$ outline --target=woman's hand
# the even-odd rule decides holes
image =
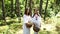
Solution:
[[[28,22],[27,24],[26,22],[26,27],[29,28],[33,27],[32,26],[32,23]]]

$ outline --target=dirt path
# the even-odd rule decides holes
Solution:
[[[18,34],[23,34],[23,29],[22,29],[17,32],[15,33]],[[30,33],[33,34],[33,30],[32,27]]]

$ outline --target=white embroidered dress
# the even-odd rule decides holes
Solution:
[[[31,18],[32,17],[25,15],[23,17],[23,23],[24,21],[23,26],[23,34],[30,34],[30,28],[27,28],[25,24],[28,23],[29,20],[30,22]]]
[[[35,23],[36,27],[40,28],[41,22],[41,17],[37,15],[36,15],[32,18],[34,25]],[[34,32],[34,34],[38,34],[38,32]]]

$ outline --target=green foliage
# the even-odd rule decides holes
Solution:
[[[13,9],[14,7],[12,17],[14,18],[11,18],[11,0],[4,0],[5,2],[5,6],[6,18],[5,17],[6,21],[6,24],[4,20],[2,20],[2,4],[1,0],[0,1],[0,34],[14,34],[20,29],[22,29],[22,25],[23,21],[22,18],[21,19],[21,23],[18,16],[17,18],[17,15],[15,13],[15,0],[13,0]],[[55,26],[56,27],[56,31],[40,31],[39,34],[50,34],[48,33],[53,34],[58,34],[60,31],[60,0],[49,0],[48,3],[48,5],[46,13],[46,19],[44,23],[45,24],[51,24]],[[21,17],[24,15],[25,7],[25,0],[19,0],[20,3],[20,8],[19,6],[20,10],[20,17]],[[32,13],[34,8],[38,8],[38,10],[40,6],[39,3],[40,5],[40,0],[32,0]],[[42,11],[42,15],[43,17],[41,18],[44,18],[45,13],[46,1],[47,0],[43,0]],[[29,4],[29,0],[28,1]],[[2,26],[2,24],[3,24],[3,25]],[[5,24],[7,25],[4,25]],[[18,1],[18,0],[17,0],[17,1]],[[27,4],[27,5],[28,5],[28,4]]]
[[[18,30],[22,29],[22,24],[20,23],[12,23],[14,24],[4,26],[0,26],[0,33],[3,34],[3,33],[6,34],[15,34]]]
[[[50,13],[51,11],[54,12],[55,15],[60,11],[59,7],[60,7],[59,5],[56,4],[60,4],[60,3],[59,3],[60,1],[59,0],[49,0],[49,2],[48,2],[48,8],[46,12],[47,12],[46,17],[51,17],[51,14]],[[10,16],[11,17],[11,13],[10,12],[11,12],[11,1],[10,0],[5,0],[5,9],[6,9],[6,16]],[[21,14],[21,16],[23,16],[25,10],[25,0],[19,0],[20,3],[20,10],[21,11],[20,14]],[[35,8],[36,7],[39,8],[40,0],[32,0],[32,12],[34,7]],[[43,7],[42,7],[43,9],[42,10],[44,10],[42,11],[42,15],[44,15],[45,7],[46,6],[46,0],[43,0],[43,5],[42,5]],[[13,1],[14,10],[15,10],[15,0]],[[16,14],[15,14],[15,11],[14,12],[12,16],[15,17]],[[0,14],[3,14],[0,12]],[[1,7],[3,7],[0,5]],[[52,9],[52,10],[49,9]],[[2,3],[0,2],[0,3]],[[29,2],[29,1],[28,2]],[[1,9],[1,8],[0,8]],[[53,10],[53,11],[52,10]],[[58,11],[59,10],[59,11]]]

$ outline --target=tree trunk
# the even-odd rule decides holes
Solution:
[[[41,13],[42,15],[42,8],[43,0],[40,0],[40,4],[39,13],[42,17]]]
[[[48,0],[47,0],[45,10],[44,21],[47,15],[46,16],[47,11],[46,13],[48,5]]]
[[[3,20],[5,20],[5,7],[4,0],[2,0],[2,10],[3,16]]]
[[[16,2],[15,8],[15,12],[18,18],[19,16],[20,18],[20,5],[19,0],[16,0],[15,4]]]
[[[11,0],[11,13],[10,11],[11,15],[11,18],[13,18],[13,9],[14,11],[13,6],[13,0]]]
[[[16,0],[15,3],[15,12],[17,16],[19,21],[17,22],[21,23],[20,11],[20,5],[19,0]]]
[[[5,11],[5,7],[4,0],[2,0],[2,15],[3,21],[4,23],[0,25],[6,25],[6,21],[5,16],[6,18]]]
[[[27,0],[25,2],[25,9],[26,11],[27,4]]]
[[[29,0],[29,10],[31,13],[30,15],[32,16],[32,0]]]

